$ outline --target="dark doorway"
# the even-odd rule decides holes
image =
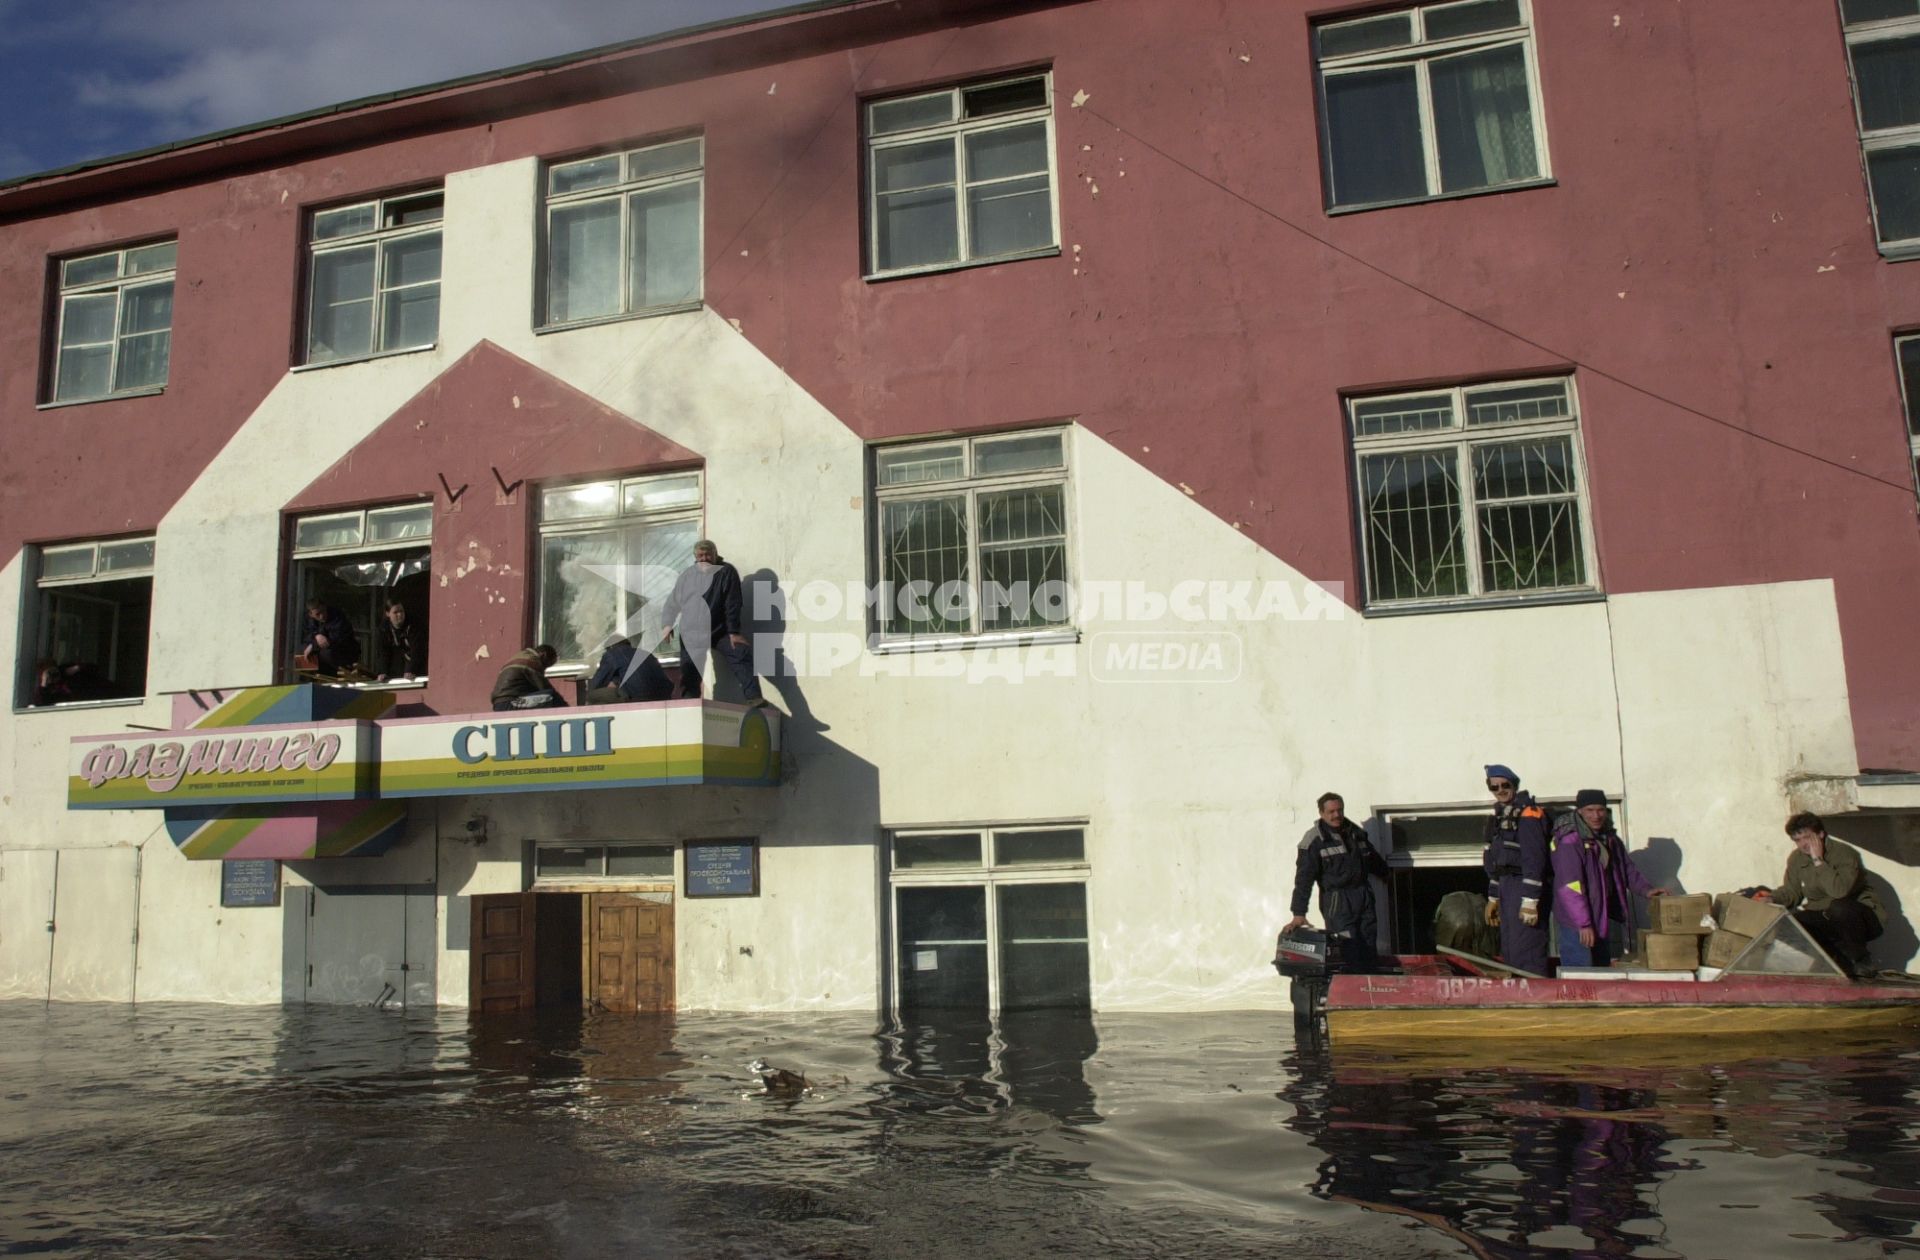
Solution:
[[[537,895],[536,1006],[541,1009],[579,1009],[582,1004],[582,897],[577,894],[555,893]]]
[[[1392,909],[1392,952],[1400,954],[1432,954],[1435,948],[1434,919],[1441,899],[1451,892],[1464,890],[1485,894],[1487,881],[1484,869],[1478,865],[1406,867],[1394,869],[1391,874],[1389,899]]]

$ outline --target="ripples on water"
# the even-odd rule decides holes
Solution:
[[[1284,1015],[1025,1017],[885,1026],[839,1016],[560,1017],[468,1024],[461,1014],[398,1015],[348,1008],[103,1007],[0,1003],[0,1252],[228,1257],[745,1257],[1522,1256],[1874,1256],[1920,1246],[1920,1052],[1912,1041],[1769,1043],[1766,1058],[1731,1061],[1735,1044],[1616,1041],[1430,1059],[1352,1054],[1296,1042]],[[761,1097],[744,1065],[757,1056],[808,1073],[817,1089],[795,1102]]]

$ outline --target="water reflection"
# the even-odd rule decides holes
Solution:
[[[0,1250],[212,1256],[695,1256],[846,1257],[1419,1256],[1876,1254],[1920,1239],[1920,1054],[1901,1042],[1773,1041],[1755,1058],[1721,1042],[1661,1047],[1629,1040],[1465,1053],[1346,1054],[1295,1041],[1284,1015],[1102,1016],[1047,1013],[875,1023],[857,1016],[618,1016],[551,1013],[489,1020],[323,1008],[63,1007],[0,1003]],[[816,1088],[799,1098],[765,1098],[745,1065],[755,1057],[807,1074]]]

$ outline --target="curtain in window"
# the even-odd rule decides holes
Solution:
[[[622,538],[614,531],[548,536],[542,540],[540,641],[554,646],[560,660],[570,662],[597,661],[599,646],[626,620],[625,600],[617,580],[624,559]]]
[[[1518,44],[1432,62],[1431,83],[1443,191],[1485,187],[1536,177],[1539,172],[1524,51]]]
[[[167,378],[170,348],[170,329],[173,300],[173,284],[169,282],[127,289],[122,301],[120,354],[116,370],[115,389],[133,389],[164,385]]]

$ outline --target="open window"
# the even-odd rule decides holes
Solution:
[[[290,596],[288,656],[295,658],[294,672],[350,683],[425,683],[427,675],[427,636],[430,629],[430,570],[432,503],[419,503],[298,516],[293,523],[288,591]],[[314,635],[329,619],[313,613],[336,614],[352,634],[350,645],[336,628],[324,653],[314,651]]]
[[[655,648],[665,632],[660,618],[678,575],[693,563],[693,548],[700,535],[703,486],[700,472],[614,479],[544,488],[540,495],[539,641],[555,646],[559,667],[591,667],[610,636],[634,637],[641,647]]]
[[[142,697],[146,688],[155,547],[153,536],[46,546],[38,549],[35,579],[28,599],[21,657],[23,668],[17,703],[24,707],[43,707]]]

